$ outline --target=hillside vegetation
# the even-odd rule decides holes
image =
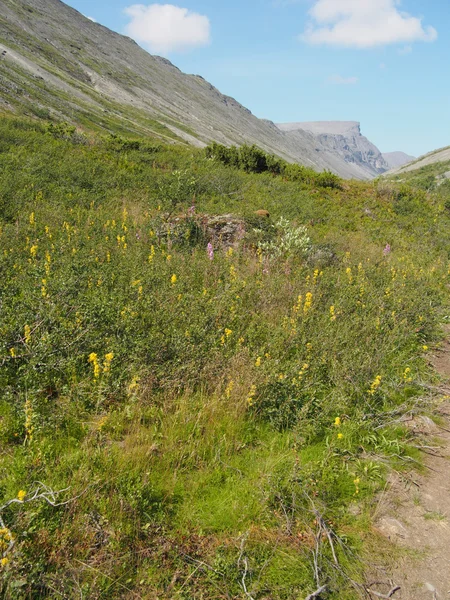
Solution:
[[[438,196],[446,203],[450,195],[450,160],[445,161],[440,161],[403,172],[396,175],[391,175],[390,179],[399,183],[404,183],[429,192],[437,192]]]
[[[444,165],[448,166],[450,162],[450,146],[439,149],[424,155],[406,164],[387,173],[388,176],[400,176],[407,175],[411,172],[416,172],[421,171],[425,168],[429,167],[438,171]]]
[[[433,375],[426,359],[426,351],[441,340],[440,324],[448,312],[449,215],[443,189],[436,195],[406,184],[324,181],[299,168],[294,176],[268,168],[261,173],[223,163],[212,152],[166,145],[150,139],[105,138],[61,126],[2,116],[0,123],[0,308],[0,509],[1,597],[6,599],[51,598],[238,599],[300,600],[326,585],[321,597],[343,600],[362,597],[366,564],[374,549],[387,546],[371,529],[374,494],[384,487],[388,465],[408,469],[420,458],[400,417],[429,397]],[[210,231],[214,215],[238,224],[239,235],[226,241]],[[269,210],[270,219],[255,215],[257,209]]]

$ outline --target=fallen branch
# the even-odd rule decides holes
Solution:
[[[246,556],[244,556],[245,545],[248,535],[248,531],[242,538],[240,548],[240,554],[237,563],[239,569],[242,560],[244,566],[244,570],[242,575],[241,584],[244,592],[246,596],[250,600],[255,600],[248,591],[247,587],[246,582],[247,575],[249,570],[248,565],[248,560]]]
[[[322,592],[326,591],[327,587],[326,585],[321,586],[321,587],[311,594],[307,596],[308,597],[304,600],[314,600],[312,599],[319,597]]]
[[[370,594],[372,594],[379,598],[386,599],[388,600],[394,596],[396,592],[400,591],[402,587],[398,586],[395,586],[387,595],[379,592],[377,592],[368,588],[365,590]]]
[[[24,492],[19,493],[19,496],[8,501],[0,507],[0,527],[7,535],[8,546],[3,551],[0,555],[1,558],[6,558],[8,554],[10,554],[14,547],[16,542],[16,538],[3,520],[2,514],[5,509],[14,504],[24,505],[38,500],[42,500],[53,507],[58,507],[66,505],[74,501],[82,495],[84,491],[80,495],[63,502],[58,502],[58,496],[63,493],[68,491],[71,488],[66,488],[61,490],[55,491],[50,488],[38,480],[36,489],[28,495]]]

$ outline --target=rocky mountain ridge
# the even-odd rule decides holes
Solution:
[[[312,127],[294,128],[278,127],[270,121],[259,119],[236,100],[223,94],[201,76],[184,74],[167,59],[150,55],[132,40],[88,19],[59,0],[0,0],[0,109],[46,118],[67,120],[75,124],[100,130],[157,136],[163,139],[203,146],[213,141],[228,145],[255,144],[266,151],[319,170],[328,169],[346,178],[371,179],[389,168],[378,149],[360,134],[359,127],[339,126],[337,133],[316,131]]]
[[[330,153],[335,154],[343,158],[346,163],[354,165],[355,168],[371,172],[373,177],[375,177],[389,170],[389,166],[383,157],[379,149],[361,134],[361,127],[359,122],[341,122],[316,122],[290,123],[278,124],[278,127],[289,135],[301,131],[306,131],[312,134],[323,147],[327,148]]]
[[[391,169],[398,168],[404,165],[416,160],[416,157],[407,154],[403,152],[391,152],[387,153],[383,153],[382,155],[385,160],[388,164]]]

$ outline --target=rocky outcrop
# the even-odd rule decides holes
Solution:
[[[379,149],[361,134],[360,124],[356,122],[305,122],[303,123],[289,123],[279,124],[278,127],[289,135],[295,134],[301,131],[306,131],[313,135],[322,148],[331,155],[341,158],[352,170],[359,170],[361,179],[375,177],[389,170],[389,166],[383,157]]]

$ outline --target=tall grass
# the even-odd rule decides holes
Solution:
[[[320,513],[333,533],[340,569],[335,568],[331,545],[323,543],[320,577],[333,598],[357,598],[352,582],[363,581],[364,538],[370,536],[370,500],[383,483],[387,457],[409,457],[408,432],[393,422],[422,395],[432,376],[424,355],[440,338],[439,325],[447,309],[448,257],[448,216],[441,199],[417,190],[349,182],[328,190],[266,174],[250,174],[208,160],[202,152],[135,140],[104,139],[6,118],[1,123],[1,253],[0,434],[0,492],[5,504],[22,490],[26,495],[3,510],[2,596],[6,598],[88,597],[93,598],[234,598],[245,597],[283,599],[305,596],[317,587],[312,562]],[[208,215],[230,212],[241,218],[247,235],[231,249],[208,237]],[[55,508],[43,500],[27,502],[38,481],[58,491],[69,503]],[[281,237],[304,224],[311,244],[274,252]],[[252,215],[260,207],[269,210],[273,219],[266,223]],[[276,226],[281,215],[290,223]]]

